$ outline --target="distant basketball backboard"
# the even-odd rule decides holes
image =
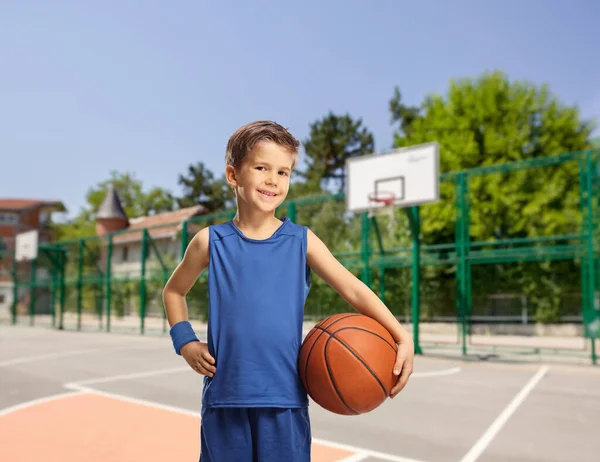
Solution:
[[[38,248],[38,231],[36,230],[29,231],[17,234],[16,238],[15,257],[17,261],[28,261],[33,260],[37,258]]]
[[[439,143],[433,142],[399,149],[385,153],[361,156],[348,159],[346,163],[347,173],[346,192],[347,210],[351,212],[375,211],[380,208],[392,206],[400,208],[435,202],[439,200]]]

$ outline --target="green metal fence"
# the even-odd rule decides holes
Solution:
[[[339,260],[382,298],[398,318],[412,329],[418,353],[427,345],[459,348],[463,354],[477,347],[511,345],[505,338],[538,339],[549,329],[566,332],[553,338],[567,337],[567,341],[526,342],[519,346],[585,354],[595,363],[600,307],[599,209],[600,151],[585,151],[441,174],[441,198],[440,202],[396,211],[396,225],[388,230],[389,217],[346,213],[344,194],[300,198],[285,202],[276,214],[308,226],[323,239]],[[120,231],[104,236],[40,245],[37,261],[15,264],[10,254],[3,254],[5,273],[13,282],[13,299],[8,323],[46,324],[61,329],[114,331],[164,332],[168,330],[160,292],[194,234],[204,226],[229,220],[235,211],[226,211],[150,228]],[[315,277],[306,307],[306,319],[314,319],[350,309],[342,299]],[[205,271],[187,298],[191,319],[206,320],[208,299]]]

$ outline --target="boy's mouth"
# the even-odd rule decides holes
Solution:
[[[273,197],[277,196],[277,194],[269,191],[263,190],[258,190],[260,193],[268,197]]]

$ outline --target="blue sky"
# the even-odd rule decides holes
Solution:
[[[160,186],[178,194],[177,176],[191,163],[202,161],[215,173],[222,173],[224,149],[229,136],[237,127],[252,120],[267,118],[283,123],[301,140],[307,137],[310,123],[331,111],[360,118],[375,135],[376,151],[389,149],[393,140],[387,104],[397,84],[409,104],[419,104],[429,92],[444,93],[451,78],[473,77],[487,70],[500,69],[512,78],[548,84],[564,103],[578,105],[584,117],[600,117],[600,66],[597,28],[600,18],[600,3],[593,0],[561,0],[400,1],[316,0],[297,2],[176,0],[116,1],[0,0],[0,197],[19,197],[63,200],[72,216],[84,205],[87,189],[108,178],[110,170],[129,171],[143,181],[145,187]]]

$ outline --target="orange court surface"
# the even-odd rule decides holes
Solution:
[[[173,353],[169,337],[58,331],[40,327],[0,326],[0,461],[5,462],[183,461],[197,461],[199,456],[200,408],[202,378],[187,367],[184,360]],[[313,461],[419,462],[444,461],[473,462],[564,461],[597,461],[600,447],[597,431],[600,424],[600,371],[597,367],[560,364],[493,362],[419,356],[415,360],[415,371],[407,387],[396,399],[387,401],[373,412],[359,416],[340,416],[327,412],[311,401],[310,408],[313,439]]]

